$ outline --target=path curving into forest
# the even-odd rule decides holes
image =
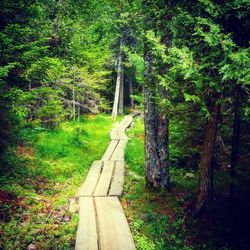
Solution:
[[[124,152],[127,143],[129,139],[125,133],[126,129],[132,124],[134,114],[131,114],[124,117],[124,119],[113,127],[110,133],[110,143],[101,160],[97,161],[94,161],[84,182],[80,188],[78,194],[80,211],[78,216],[80,217],[77,232],[76,243],[75,250],[135,250],[135,247],[128,223],[121,205],[119,199],[122,194],[124,181],[124,173],[125,169]]]

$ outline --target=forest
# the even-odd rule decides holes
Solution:
[[[250,51],[249,43],[250,31],[250,0],[51,0],[1,0],[0,5],[0,216],[0,249],[19,249],[38,250],[42,249],[167,250],[245,250],[250,249],[249,227],[250,223]],[[121,185],[118,196],[111,193],[118,170],[121,175],[117,185]],[[76,195],[80,187],[90,190],[93,184],[95,189],[88,195]],[[101,182],[109,192],[101,198],[97,191]],[[92,170],[100,163],[100,170],[96,181]],[[114,206],[121,212],[115,215]],[[104,182],[109,175],[109,183]]]

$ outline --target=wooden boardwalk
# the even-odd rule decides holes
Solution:
[[[122,207],[118,198],[122,195],[124,180],[124,171],[125,167],[124,156],[124,152],[128,138],[125,133],[126,129],[131,125],[133,118],[133,114],[124,117],[123,121],[116,124],[110,133],[110,143],[101,160],[93,162],[89,172],[85,181],[80,188],[77,197],[79,198],[80,216],[77,233],[75,249],[78,250],[135,250],[135,246],[132,237],[127,220]]]

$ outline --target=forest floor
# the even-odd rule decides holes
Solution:
[[[99,159],[103,154],[109,142],[109,133],[114,121],[109,116],[100,115],[96,116],[83,116],[79,122],[64,122],[56,131],[28,125],[19,132],[19,147],[6,160],[6,171],[0,177],[0,249],[59,249],[74,249],[78,218],[77,213],[70,214],[69,209],[70,198],[75,196],[77,190],[84,180],[93,161]],[[127,216],[135,243],[138,250],[174,250],[205,249],[241,250],[250,249],[248,234],[250,204],[249,195],[250,171],[247,164],[242,172],[238,172],[238,177],[235,206],[229,208],[226,202],[228,182],[228,173],[221,171],[215,171],[215,194],[212,203],[198,219],[188,219],[185,215],[185,209],[194,195],[198,180],[198,170],[192,167],[187,169],[171,166],[171,173],[173,184],[172,193],[150,191],[145,188],[144,169],[145,168],[143,143],[144,139],[143,123],[140,118],[135,118],[134,126],[128,130],[128,135],[131,139],[127,145],[125,153],[125,158],[127,165],[124,192],[121,202]]]
[[[75,196],[77,190],[85,178],[93,161],[99,159],[103,154],[109,142],[109,133],[113,123],[112,119],[108,116],[100,115],[96,116],[83,116],[79,122],[66,122],[60,125],[58,129],[52,130],[28,126],[19,132],[20,146],[16,149],[16,153],[9,156],[8,162],[13,168],[5,172],[0,178],[0,249],[59,249],[72,249],[74,248],[78,219],[78,215],[69,213],[69,206],[70,198]]]
[[[190,202],[194,196],[198,181],[198,170],[195,168],[179,168],[172,166],[170,172],[173,184],[172,192],[154,192],[146,189],[144,173],[145,164],[144,159],[144,139],[143,120],[136,118],[133,127],[129,130],[128,135],[131,139],[126,148],[125,154],[125,158],[127,165],[127,173],[125,181],[125,193],[122,200],[122,203],[131,228],[135,243],[138,250],[186,250],[190,249],[223,250],[243,250],[250,249],[250,244],[248,234],[249,230],[250,218],[249,214],[250,208],[249,194],[250,172],[249,166],[245,166],[244,171],[238,172],[238,176],[236,184],[236,197],[233,208],[228,206],[228,188],[229,180],[227,172],[215,170],[214,185],[214,195],[213,200],[210,204],[199,217],[193,219],[189,216],[186,216],[186,209]]]

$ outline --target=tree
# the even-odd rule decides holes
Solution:
[[[230,17],[229,5],[236,3],[229,3],[225,5],[216,4],[211,1],[202,1],[199,3],[192,1],[188,5],[184,2],[176,5],[177,8],[173,8],[174,14],[170,17],[172,40],[171,46],[167,53],[168,69],[167,73],[164,77],[163,85],[173,94],[172,103],[185,101],[184,105],[186,106],[192,103],[198,108],[199,119],[206,128],[204,132],[200,131],[201,136],[203,133],[203,144],[201,152],[199,184],[197,190],[195,201],[192,205],[192,214],[198,214],[206,203],[210,186],[209,181],[211,177],[211,162],[215,138],[216,129],[218,121],[217,117],[219,106],[231,105],[231,98],[234,91],[232,80],[245,81],[246,77],[243,73],[247,71],[246,54],[239,52],[244,59],[241,65],[241,70],[234,68],[233,70],[233,65],[238,65],[239,57],[238,51],[242,51],[235,42],[238,38],[233,37],[226,32],[229,29]],[[241,10],[243,18],[245,11]],[[237,7],[242,8],[242,6]]]
[[[123,99],[124,91],[124,73],[123,58],[123,54],[122,49],[123,43],[122,38],[121,36],[120,46],[117,65],[117,76],[116,81],[115,94],[113,106],[112,115],[115,119],[116,118],[118,113],[121,114],[123,113],[123,107],[124,97]]]
[[[160,38],[155,36],[155,34],[158,30],[152,29],[155,25],[154,21],[150,22],[154,17],[147,12],[152,7],[147,1],[143,1],[143,6],[145,22],[144,27],[145,27],[144,54],[145,71],[144,94],[144,112],[145,134],[145,150],[146,172],[147,187],[158,188],[165,188],[170,189],[169,162],[169,130],[168,128],[169,124],[166,112],[160,103],[160,98],[167,98],[166,94],[159,82],[159,77],[161,74],[165,63],[164,58],[166,46],[160,43]],[[163,2],[158,1],[157,6],[159,8],[165,7]],[[157,9],[156,9],[154,14],[157,13]]]
[[[205,134],[203,144],[203,148],[201,156],[200,165],[200,174],[199,181],[196,198],[195,203],[195,207],[193,213],[198,213],[203,207],[209,193],[209,183],[211,179],[211,167],[215,137],[217,128],[217,120],[218,110],[217,99],[215,96],[211,96],[209,102],[208,107],[209,113],[210,111],[210,116],[208,119],[207,125],[205,130]]]

